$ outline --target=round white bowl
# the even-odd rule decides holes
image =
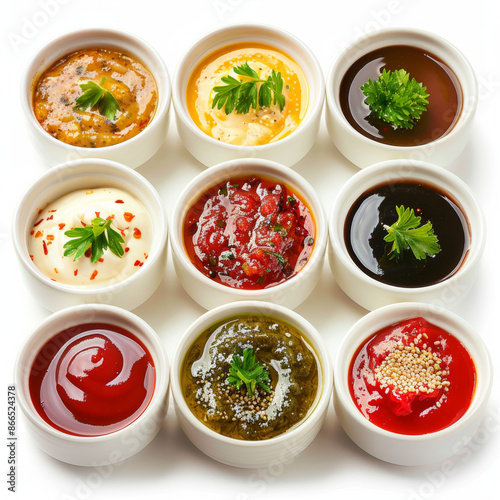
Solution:
[[[311,185],[296,172],[272,161],[257,159],[242,159],[222,163],[200,173],[189,183],[179,197],[174,208],[171,221],[170,241],[175,269],[178,278],[187,293],[202,306],[208,309],[230,302],[241,300],[261,300],[275,303],[294,309],[308,297],[315,287],[322,271],[324,255],[328,238],[326,218],[320,201]],[[201,194],[211,187],[228,178],[245,175],[261,175],[267,178],[274,179],[287,185],[303,199],[311,211],[315,222],[316,232],[314,248],[306,264],[296,275],[277,285],[261,290],[245,290],[232,288],[218,283],[206,276],[196,268],[187,255],[183,240],[183,221],[188,210]]]
[[[165,271],[167,251],[167,221],[160,197],[152,185],[140,174],[121,164],[107,160],[97,159],[82,159],[64,163],[52,168],[36,180],[25,192],[19,201],[14,213],[12,228],[12,235],[15,251],[19,260],[23,279],[28,289],[43,306],[52,311],[77,304],[92,303],[110,304],[131,310],[139,306],[151,296],[161,282]],[[120,188],[135,196],[144,206],[151,217],[153,229],[152,244],[146,261],[133,275],[122,281],[98,288],[79,288],[55,282],[43,274],[34,264],[29,256],[28,245],[28,238],[39,208],[74,190],[105,186]]]
[[[346,48],[341,54],[331,68],[326,79],[327,104],[326,109],[326,124],[332,141],[345,157],[360,168],[382,161],[399,158],[427,161],[446,167],[462,152],[468,141],[478,101],[478,88],[475,73],[464,55],[454,46],[444,39],[432,33],[423,30],[411,28],[389,28],[364,35]],[[453,128],[445,135],[429,143],[417,146],[404,147],[382,144],[362,135],[351,126],[345,117],[340,106],[339,90],[343,77],[352,64],[365,55],[377,49],[392,45],[409,45],[429,51],[443,61],[453,70],[461,84],[463,97],[461,114]]]
[[[255,468],[268,466],[272,464],[288,464],[313,441],[323,425],[332,391],[333,382],[332,371],[329,355],[321,337],[312,325],[296,313],[281,306],[257,301],[247,301],[222,306],[207,312],[195,321],[182,336],[174,355],[171,368],[172,394],[175,403],[176,413],[185,434],[198,449],[210,457],[225,464],[245,468]],[[238,313],[258,313],[284,320],[300,331],[316,352],[322,373],[322,384],[319,389],[320,395],[315,406],[304,420],[288,431],[276,437],[259,441],[248,441],[236,439],[221,435],[201,423],[190,410],[183,396],[180,384],[181,366],[187,350],[203,331],[215,323]]]
[[[329,256],[330,267],[338,284],[349,297],[363,307],[370,310],[396,302],[426,302],[452,309],[466,296],[473,284],[477,275],[477,269],[484,249],[486,237],[486,228],[482,211],[469,187],[457,176],[442,168],[425,162],[406,160],[390,160],[366,168],[358,172],[347,181],[340,191],[334,204],[329,219],[329,233],[330,237]],[[438,283],[428,286],[408,288],[382,283],[364,273],[349,256],[344,237],[344,227],[347,215],[354,202],[366,191],[380,184],[406,180],[423,182],[446,194],[460,207],[468,222],[470,238],[470,246],[462,265],[453,275]]]
[[[471,438],[481,422],[483,413],[486,407],[493,382],[493,369],[489,353],[483,341],[470,325],[457,315],[439,307],[421,303],[400,303],[384,307],[371,312],[356,322],[346,335],[338,349],[334,364],[334,403],[336,414],[343,429],[354,442],[365,451],[375,457],[394,464],[412,466],[424,465],[440,461],[459,451]],[[445,330],[459,340],[469,352],[475,364],[476,372],[476,386],[471,404],[466,413],[456,422],[443,430],[423,435],[407,435],[390,432],[375,425],[366,419],[355,405],[349,392],[348,376],[350,363],[358,347],[368,338],[382,328],[406,319],[419,316]]]
[[[324,79],[321,67],[313,53],[299,40],[289,33],[276,27],[266,25],[260,24],[235,24],[216,29],[196,41],[181,59],[176,70],[173,83],[172,96],[176,114],[177,129],[181,139],[188,151],[198,160],[206,166],[211,166],[228,160],[249,157],[268,159],[290,166],[296,163],[311,149],[318,132],[325,92]],[[232,44],[244,42],[249,43],[255,42],[264,43],[278,48],[294,59],[304,72],[309,86],[310,97],[307,112],[299,127],[288,136],[274,143],[255,146],[241,146],[224,143],[211,137],[198,128],[190,116],[186,102],[186,87],[191,74],[200,62],[219,48]]]
[[[21,83],[21,102],[28,124],[31,140],[42,158],[50,165],[81,158],[103,158],[123,163],[133,168],[137,167],[153,156],[163,144],[168,130],[171,93],[171,84],[167,69],[162,59],[155,49],[143,40],[122,30],[93,28],[74,31],[60,36],[49,43],[32,58],[23,75]],[[35,85],[41,74],[61,57],[78,50],[97,47],[121,51],[137,58],[148,68],[155,78],[158,89],[158,105],[151,122],[137,135],[128,140],[118,144],[97,148],[88,148],[69,145],[53,137],[42,128],[35,116],[32,104],[32,98]]]
[[[166,354],[154,330],[138,316],[117,307],[97,304],[88,304],[68,308],[54,313],[44,320],[25,340],[16,360],[15,369],[15,381],[19,404],[27,424],[27,429],[35,443],[46,453],[57,459],[71,464],[85,466],[100,466],[119,462],[133,456],[151,442],[163,425],[167,411],[169,394],[169,366]],[[94,322],[108,323],[124,328],[141,340],[151,354],[155,368],[155,389],[150,403],[139,417],[127,426],[115,432],[100,436],[74,436],[58,430],[48,424],[38,413],[32,402],[29,387],[29,378],[31,367],[38,352],[47,341],[58,333],[73,326]]]

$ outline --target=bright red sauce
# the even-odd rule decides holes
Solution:
[[[199,198],[189,210],[184,221],[184,243],[188,256],[198,269],[213,280],[230,287],[244,289],[261,289],[273,286],[296,275],[307,261],[314,246],[315,230],[314,223],[310,210],[300,198],[286,186],[275,181],[256,177],[232,178],[209,189]]]
[[[386,430],[400,434],[417,435],[435,432],[448,427],[461,418],[469,407],[474,393],[476,378],[476,372],[473,360],[463,345],[453,335],[421,318],[412,318],[382,329],[366,340],[358,349],[352,359],[349,372],[349,382],[351,397],[362,414],[374,424]],[[400,377],[402,365],[408,367],[408,363],[403,363],[401,360],[408,361],[410,352],[418,367],[412,370],[421,370],[419,381],[409,388],[404,388],[405,381]],[[396,365],[395,359],[400,359],[400,365]],[[415,377],[406,377],[415,382]],[[429,364],[423,365],[426,360]]]
[[[65,433],[81,436],[97,436],[117,431],[134,421],[145,409],[151,400],[155,384],[155,371],[152,357],[142,342],[125,329],[113,325],[97,323],[90,323],[76,326],[63,331],[51,338],[42,348],[34,359],[29,379],[30,394],[36,410],[49,425]]]

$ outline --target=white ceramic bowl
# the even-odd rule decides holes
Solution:
[[[21,85],[21,102],[28,124],[31,139],[39,154],[50,166],[71,160],[82,158],[103,158],[123,163],[133,168],[137,167],[153,156],[160,148],[166,138],[169,122],[169,114],[171,95],[171,84],[167,69],[160,55],[145,41],[123,30],[93,28],[74,31],[60,36],[49,43],[32,58],[23,75]],[[32,96],[36,82],[40,75],[56,61],[67,54],[86,48],[102,48],[100,47],[124,52],[136,57],[148,68],[155,78],[158,89],[158,105],[152,120],[143,131],[130,139],[121,143],[105,147],[95,148],[88,148],[69,145],[53,137],[42,128],[35,117],[32,104]]]
[[[161,281],[165,271],[167,250],[167,221],[160,197],[152,185],[140,174],[121,164],[107,160],[97,159],[81,159],[59,165],[49,170],[35,181],[25,192],[19,201],[14,213],[12,228],[12,235],[15,251],[21,265],[22,277],[28,289],[43,306],[52,311],[73,305],[85,303],[101,303],[115,305],[130,310],[136,308],[151,296]],[[39,209],[67,193],[79,189],[105,186],[123,189],[139,200],[150,214],[154,230],[148,258],[140,268],[133,275],[122,281],[98,288],[79,288],[55,282],[43,274],[34,264],[29,256],[28,245],[28,238]]]
[[[468,141],[478,100],[478,87],[474,71],[465,57],[455,46],[437,35],[419,29],[409,28],[389,28],[364,35],[350,45],[344,50],[330,69],[326,81],[327,106],[325,115],[327,127],[332,141],[345,157],[360,168],[385,160],[400,158],[428,161],[443,166],[448,165],[462,152]],[[377,49],[392,45],[407,45],[417,47],[430,52],[442,60],[453,70],[461,84],[463,99],[461,114],[450,132],[432,142],[422,145],[405,147],[382,144],[362,135],[351,126],[343,114],[340,104],[339,91],[342,80],[347,70],[361,57]]]
[[[311,443],[321,428],[325,418],[333,386],[332,371],[328,352],[319,334],[311,324],[296,313],[286,308],[268,303],[255,301],[247,301],[222,306],[207,312],[195,321],[183,335],[174,354],[171,371],[172,390],[177,416],[183,430],[192,443],[204,453],[217,461],[237,467],[252,468],[291,463],[297,455]],[[187,350],[202,332],[216,322],[239,313],[258,313],[284,320],[302,332],[305,338],[316,352],[321,368],[320,394],[315,406],[301,423],[284,433],[271,439],[257,441],[246,441],[223,436],[205,426],[192,413],[184,399],[180,384],[181,366]]]
[[[457,315],[439,307],[421,303],[400,303],[384,307],[371,312],[356,322],[346,335],[336,353],[334,365],[334,404],[337,417],[344,430],[357,445],[368,453],[382,460],[399,465],[424,465],[440,461],[452,455],[465,446],[478,427],[487,404],[493,382],[493,369],[489,353],[483,341],[470,325]],[[460,341],[469,352],[475,364],[476,372],[476,386],[471,404],[467,411],[457,422],[446,428],[436,432],[420,435],[407,435],[390,432],[375,425],[366,419],[354,404],[349,391],[348,376],[350,362],[358,347],[368,338],[379,330],[390,325],[414,317],[421,317],[450,333]]]
[[[414,301],[431,303],[452,309],[457,306],[470,290],[477,275],[477,270],[484,248],[486,237],[486,228],[483,214],[470,188],[457,176],[442,168],[428,163],[408,160],[390,160],[369,167],[358,172],[347,181],[340,191],[334,204],[329,219],[329,233],[330,237],[329,256],[330,267],[338,284],[349,297],[362,306],[370,310],[396,302],[410,302]],[[470,247],[462,265],[452,276],[436,284],[421,287],[407,288],[382,283],[369,276],[360,269],[349,255],[344,238],[344,227],[347,215],[354,202],[366,191],[380,184],[403,180],[417,181],[435,187],[446,194],[458,204],[468,221],[470,238]]]
[[[19,404],[25,417],[27,428],[33,440],[44,452],[61,461],[76,465],[89,466],[98,466],[119,462],[130,457],[138,452],[151,442],[163,425],[168,406],[169,390],[169,366],[167,357],[155,332],[147,323],[134,314],[113,306],[88,304],[68,308],[54,313],[47,318],[26,338],[16,360],[15,371],[15,381]],[[43,345],[56,334],[70,327],[82,324],[95,322],[106,323],[124,328],[141,340],[151,355],[155,366],[155,388],[151,401],[142,414],[126,427],[106,435],[96,436],[74,436],[58,430],[48,424],[38,413],[31,399],[29,385],[30,370],[37,354]]]
[[[243,159],[225,162],[204,171],[196,176],[186,187],[177,200],[172,216],[171,223],[170,241],[175,269],[180,282],[189,295],[207,310],[229,302],[240,300],[260,300],[272,302],[294,309],[308,297],[315,287],[322,271],[324,255],[328,238],[326,219],[321,203],[311,185],[297,173],[277,163],[266,160],[252,159]],[[313,215],[316,229],[315,246],[305,266],[294,276],[275,286],[259,290],[246,290],[232,288],[216,282],[203,274],[193,265],[186,252],[183,240],[183,221],[188,210],[200,195],[214,185],[229,178],[247,175],[259,175],[282,182],[303,198]]]
[[[268,159],[291,166],[297,162],[311,149],[318,132],[325,91],[323,73],[315,56],[302,42],[284,30],[259,23],[260,24],[235,24],[216,29],[195,42],[180,60],[174,78],[172,92],[173,103],[175,108],[177,129],[181,139],[188,151],[198,160],[206,166],[211,166],[227,160],[249,157]],[[297,129],[287,137],[270,144],[254,146],[241,146],[224,143],[211,137],[198,128],[190,116],[186,102],[186,90],[189,77],[200,62],[216,50],[227,45],[243,42],[250,43],[255,42],[264,43],[278,48],[290,56],[301,67],[308,81],[310,96],[308,108],[305,117]]]

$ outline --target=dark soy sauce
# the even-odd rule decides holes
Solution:
[[[453,127],[459,118],[462,107],[462,92],[460,84],[454,72],[442,61],[432,54],[416,47],[401,45],[380,48],[367,54],[354,63],[345,74],[340,87],[340,103],[344,115],[353,128],[365,136],[378,142],[396,146],[414,146],[429,143],[447,134]],[[429,105],[412,129],[395,129],[389,124],[371,114],[369,107],[364,103],[365,97],[359,88],[370,79],[376,81],[384,68],[392,71],[404,69],[410,74],[410,79],[414,78],[427,88]]]
[[[351,208],[347,216],[344,228],[344,236],[347,249],[352,259],[361,270],[374,279],[387,284],[409,288],[427,286],[443,281],[456,272],[464,261],[470,242],[467,220],[458,206],[446,195],[433,187],[415,182],[406,181],[376,186],[359,197]],[[389,254],[392,244],[384,241],[384,237],[388,234],[383,224],[390,226],[397,221],[396,205],[414,209],[416,215],[421,217],[421,225],[431,222],[441,248],[439,253],[421,260],[416,259],[411,250],[405,251],[390,261]]]

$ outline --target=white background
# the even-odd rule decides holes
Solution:
[[[485,210],[489,232],[488,244],[475,287],[456,312],[475,327],[487,342],[495,363],[500,347],[498,322],[499,290],[499,205],[498,118],[500,107],[499,31],[493,1],[379,0],[324,1],[306,0],[211,0],[181,1],[123,0],[116,2],[63,0],[5,1],[1,19],[1,76],[0,223],[2,382],[0,393],[2,415],[6,415],[8,384],[12,382],[14,360],[22,341],[47,313],[21,284],[11,243],[10,226],[13,209],[24,189],[46,169],[27,141],[25,124],[19,101],[19,84],[22,71],[34,53],[55,36],[77,28],[107,26],[131,31],[149,41],[162,55],[172,76],[179,58],[201,35],[223,24],[247,21],[272,23],[300,37],[318,57],[325,74],[346,43],[367,32],[390,26],[413,26],[437,32],[460,48],[474,66],[479,82],[479,107],[470,144],[449,169],[470,185]],[[254,471],[223,466],[203,455],[185,438],[171,406],[165,425],[153,442],[138,455],[116,466],[99,469],[74,467],[54,460],[35,447],[26,433],[22,415],[18,420],[18,498],[57,499],[113,499],[162,498],[212,499],[295,498],[406,499],[449,499],[492,498],[491,488],[497,488],[500,462],[499,386],[496,382],[484,420],[477,435],[464,450],[445,462],[417,468],[398,467],[378,461],[357,448],[344,434],[330,405],[325,425],[312,445],[290,465]],[[171,355],[183,331],[204,311],[179,287],[170,257],[165,277],[154,296],[134,311],[152,325]],[[321,281],[312,296],[296,310],[319,329],[333,357],[343,335],[353,323],[367,312],[341,293],[326,264]],[[165,144],[157,155],[137,170],[157,187],[169,215],[181,187],[205,168],[183,149],[173,122]],[[314,149],[294,167],[316,188],[328,213],[338,188],[357,171],[330,143],[323,122]],[[0,491],[7,492],[7,449],[4,443],[0,457]],[[0,435],[6,436],[6,417],[2,416]]]

